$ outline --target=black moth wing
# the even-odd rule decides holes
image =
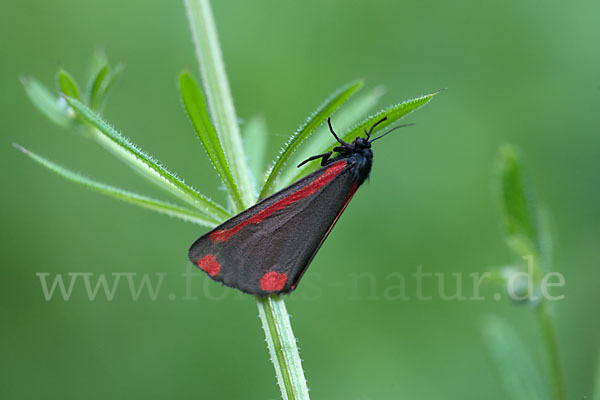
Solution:
[[[351,156],[328,164],[235,216],[196,240],[189,250],[189,260],[207,272],[212,279],[247,293],[263,296],[271,294],[288,293],[295,289],[300,278],[358,187],[356,170],[359,160]]]

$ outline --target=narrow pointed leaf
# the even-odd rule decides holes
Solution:
[[[77,173],[67,169],[24,148],[18,145],[14,144],[14,146],[36,162],[47,168],[62,177],[68,180],[108,196],[160,213],[174,217],[203,226],[214,227],[219,221],[203,215],[198,212],[147,197],[98,182],[84,177]]]
[[[499,172],[501,201],[503,214],[502,216],[504,228],[506,232],[509,246],[520,255],[532,254],[532,251],[539,255],[539,242],[537,220],[537,212],[535,208],[531,188],[525,174],[523,159],[516,148],[506,144],[500,150],[500,165]]]
[[[96,48],[92,55],[91,61],[89,66],[88,75],[92,77],[96,75],[100,69],[104,67],[105,65],[109,65],[108,59],[105,52],[103,48]]]
[[[216,28],[209,1],[205,0],[184,0],[185,5],[200,68],[204,88],[207,95],[210,114],[215,125],[224,151],[227,162],[230,167],[237,186],[242,196],[244,208],[252,205],[255,201],[254,190],[247,165],[233,101],[218,40]],[[241,208],[236,207],[235,211],[240,212]]]
[[[247,122],[243,129],[243,141],[249,167],[255,182],[261,182],[264,176],[266,170],[265,159],[268,132],[265,119],[261,116],[255,116]]]
[[[69,110],[64,101],[56,96],[42,84],[35,79],[30,77],[22,77],[21,81],[28,97],[34,106],[44,115],[59,126],[65,127],[69,125],[73,119],[68,113]],[[65,106],[61,107],[59,102],[62,101]]]
[[[420,108],[429,102],[440,91],[412,99],[406,101],[389,107],[372,115],[350,129],[340,136],[343,141],[351,142],[358,136],[365,137],[365,129],[369,130],[371,126],[386,116],[387,120],[379,124],[373,134],[392,124],[412,112]],[[315,170],[321,165],[317,162],[312,162],[306,164],[300,168],[292,180],[294,181]],[[335,139],[330,138],[329,145],[324,147],[314,154],[320,154],[329,151],[335,144]]]
[[[504,388],[508,398],[516,400],[543,400],[551,398],[539,367],[535,362],[528,347],[522,341],[515,330],[505,321],[496,317],[489,317],[485,322],[483,332],[485,341],[499,380]]]
[[[290,157],[301,143],[339,107],[356,91],[361,88],[363,82],[359,80],[352,83],[338,90],[317,109],[298,130],[293,134],[284,147],[268,173],[258,198],[263,198],[272,192],[275,186],[278,177],[283,167]]]
[[[87,103],[91,109],[96,110],[98,109],[101,92],[101,89],[103,85],[105,80],[108,76],[109,70],[109,66],[106,64],[100,68],[90,81],[88,85],[87,96]]]
[[[122,64],[118,64],[113,68],[109,70],[107,76],[104,78],[96,96],[96,105],[97,109],[101,109],[103,105],[110,90],[122,72],[124,68]]]
[[[86,104],[95,111],[101,110],[107,94],[121,72],[122,72],[123,68],[122,64],[111,67],[103,50],[101,49],[95,51],[93,56],[89,74],[90,78],[88,82],[86,93]]]
[[[365,129],[369,130],[371,126],[386,116],[387,120],[378,125],[373,133],[377,132],[394,123],[408,114],[420,108],[429,102],[438,92],[430,94],[408,100],[396,105],[391,106],[367,118],[343,134],[342,135],[343,140],[350,142],[358,136],[364,136]]]
[[[213,165],[217,171],[228,192],[231,199],[234,204],[236,209],[244,209],[243,200],[228,164],[221,144],[218,135],[209,115],[204,95],[188,71],[184,71],[180,75],[179,79],[181,96],[187,113],[197,134],[201,141]]]
[[[150,156],[142,151],[103,120],[93,111],[80,102],[72,98],[66,97],[67,102],[78,114],[84,120],[96,128],[93,132],[96,140],[111,152],[155,182],[159,183],[159,186],[178,196],[208,215],[220,220],[228,218],[230,214],[221,206],[186,184],[174,174],[161,165]]]
[[[61,93],[69,97],[74,98],[81,101],[80,91],[75,81],[68,72],[61,68],[58,72],[58,82]]]

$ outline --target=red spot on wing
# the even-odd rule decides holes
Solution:
[[[264,274],[260,281],[260,286],[262,290],[266,292],[277,291],[281,290],[285,286],[288,276],[284,273],[278,273],[274,271],[271,271]]]
[[[212,254],[210,254],[205,256],[199,260],[197,262],[198,267],[205,271],[211,276],[217,275],[220,270],[221,266],[219,262],[217,262],[216,257]]]
[[[278,201],[249,218],[229,229],[219,230],[215,231],[208,236],[214,243],[221,243],[227,241],[244,227],[250,224],[258,224],[262,222],[271,215],[276,212],[284,209],[294,203],[315,193],[321,188],[330,182],[346,167],[346,160],[342,160],[335,163],[316,179],[306,186]]]

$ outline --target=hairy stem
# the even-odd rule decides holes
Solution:
[[[281,391],[283,400],[299,400],[309,399],[308,391],[295,338],[290,323],[288,314],[282,297],[268,297],[258,300],[259,315],[261,319],[267,340],[268,346],[276,372],[277,378]]]

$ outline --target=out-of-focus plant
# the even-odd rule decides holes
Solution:
[[[543,352],[543,360],[538,360],[520,337],[517,331],[507,322],[497,317],[490,317],[485,321],[484,334],[500,380],[505,388],[510,399],[546,399],[563,400],[565,396],[552,310],[552,301],[548,298],[548,277],[562,277],[552,270],[552,250],[553,246],[547,213],[536,204],[533,188],[526,172],[523,157],[518,149],[513,146],[505,145],[500,150],[498,191],[502,211],[501,224],[505,233],[506,243],[516,257],[514,263],[497,271],[496,278],[503,283],[509,296],[517,306],[529,306],[532,310],[532,316],[539,327]]]

